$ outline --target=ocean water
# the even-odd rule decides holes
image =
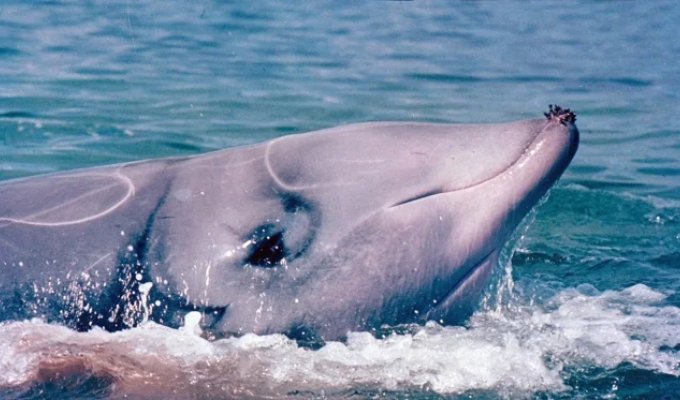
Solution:
[[[491,398],[581,399],[680,398],[680,92],[680,43],[677,39],[680,8],[675,2],[360,2],[237,2],[35,1],[4,0],[0,6],[0,176],[2,180],[62,170],[152,158],[194,154],[352,122],[382,120],[482,123],[540,117],[550,103],[576,110],[582,143],[573,163],[545,201],[535,209],[507,247],[490,295],[464,327],[400,327],[377,338],[365,333],[352,333],[346,342],[332,342],[314,352],[276,334],[207,341],[197,336],[191,320],[179,331],[151,323],[113,334],[96,329],[83,334],[37,320],[0,323],[0,398],[383,398],[424,399]]]

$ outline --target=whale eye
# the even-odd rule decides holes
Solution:
[[[318,216],[313,212],[313,208],[297,195],[287,194],[281,194],[281,213],[273,215],[251,231],[251,233],[243,238],[249,245],[243,248],[247,251],[247,255],[243,260],[244,265],[253,267],[274,268],[292,262],[306,253],[315,236],[318,223]]]
[[[257,227],[251,235],[250,240],[252,244],[248,247],[251,249],[249,254],[244,261],[252,266],[265,267],[276,267],[282,259],[286,256],[287,252],[284,242],[284,231],[280,227],[273,224],[268,224]]]

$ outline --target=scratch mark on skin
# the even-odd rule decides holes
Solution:
[[[88,272],[98,264],[102,262],[104,260],[112,255],[110,252],[101,257],[92,264],[83,270],[83,273],[87,273]]]
[[[92,191],[46,210],[40,212],[23,218],[0,217],[0,227],[15,223],[33,226],[48,227],[56,227],[80,224],[100,218],[112,212],[125,203],[131,197],[135,194],[135,187],[133,182],[126,176],[117,171],[115,175],[101,174],[92,174],[61,177],[63,179],[72,179],[95,176],[101,176],[110,178],[114,177],[118,179],[122,182],[127,185],[127,192],[122,199],[103,211],[87,217],[68,221],[48,222],[43,222],[31,220],[46,214],[59,208],[81,201],[85,198],[89,197],[113,187],[113,185],[108,185],[102,188]]]
[[[266,169],[273,181],[282,189],[289,192],[302,191],[308,189],[332,187],[337,187],[350,186],[353,182],[339,182],[323,184],[309,185],[303,185],[297,186],[288,184],[282,180],[274,170],[271,164],[270,155],[272,145],[281,140],[287,138],[285,137],[274,139],[267,143],[265,149],[264,161]]]

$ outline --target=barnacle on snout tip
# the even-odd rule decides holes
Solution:
[[[561,125],[567,125],[567,123],[574,123],[576,120],[576,114],[567,108],[563,108],[557,105],[550,104],[548,112],[544,113],[544,116],[549,120],[556,119]]]

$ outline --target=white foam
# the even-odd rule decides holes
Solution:
[[[190,311],[185,316],[184,325],[179,330],[196,336],[200,336],[202,332],[200,327],[200,323],[202,316],[200,312],[196,311]]]
[[[139,389],[152,387],[179,399],[191,388],[201,387],[207,397],[251,397],[274,396],[296,391],[319,393],[338,393],[355,388],[375,388],[389,390],[425,389],[445,394],[477,389],[495,391],[509,397],[529,395],[538,391],[561,391],[567,389],[564,380],[565,368],[571,366],[594,366],[611,369],[625,362],[644,369],[680,377],[680,354],[672,348],[680,343],[680,308],[663,304],[665,295],[640,284],[623,290],[599,292],[588,285],[561,291],[542,306],[516,301],[500,310],[480,311],[473,316],[468,327],[443,327],[431,323],[412,334],[395,334],[379,340],[367,333],[351,333],[346,343],[332,342],[317,351],[301,348],[282,335],[252,335],[209,342],[196,335],[199,313],[187,313],[184,329],[175,330],[149,322],[137,328],[111,334],[98,329],[83,334],[38,321],[16,322],[0,325],[0,386],[16,386],[37,379],[39,366],[71,358],[85,363],[95,374],[103,371],[117,378],[117,394],[139,394]]]

